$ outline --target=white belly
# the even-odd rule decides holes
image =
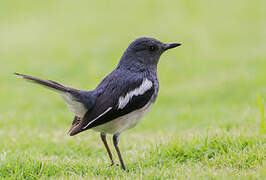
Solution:
[[[104,124],[97,126],[93,128],[92,129],[96,131],[105,133],[109,134],[113,134],[120,133],[125,130],[128,129],[133,128],[140,120],[149,110],[152,107],[153,103],[149,103],[142,108],[138,110],[136,110],[128,114],[113,120]]]

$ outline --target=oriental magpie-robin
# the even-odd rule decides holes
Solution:
[[[112,166],[114,163],[111,152],[106,141],[106,134],[113,134],[113,142],[119,158],[122,169],[126,170],[118,145],[119,137],[122,132],[135,126],[141,118],[151,107],[154,103],[157,97],[159,86],[159,82],[157,76],[157,65],[160,57],[166,50],[182,45],[179,43],[171,43],[165,44],[153,38],[143,37],[145,38],[139,38],[132,42],[126,50],[120,60],[116,68],[108,75],[101,82],[93,91],[83,91],[64,86],[56,82],[49,80],[45,80],[22,74],[16,73],[15,74],[31,82],[39,84],[49,88],[61,94],[69,109],[75,113],[75,116],[69,131],[70,137],[84,131],[90,129],[100,132],[101,137],[111,161]]]

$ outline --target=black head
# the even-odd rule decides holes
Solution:
[[[121,59],[120,64],[123,63],[127,63],[125,64],[132,65],[137,64],[137,65],[156,66],[162,53],[169,49],[182,45],[179,43],[163,43],[153,38],[149,38],[145,37],[143,38],[139,38],[132,42],[127,49]]]

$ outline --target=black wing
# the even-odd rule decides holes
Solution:
[[[111,74],[105,78],[99,86],[94,90],[100,92],[96,100],[95,106],[91,110],[87,112],[82,120],[79,125],[70,132],[70,135],[74,135],[85,130],[92,128],[113,120],[119,117],[141,108],[145,106],[148,102],[149,103],[155,91],[154,87],[154,83],[150,80],[144,77],[140,77],[138,74],[133,74],[125,76],[121,76],[118,72],[117,74]],[[123,106],[119,106],[119,101],[120,103],[121,98],[126,97],[128,93],[133,91],[137,89],[137,90],[141,90],[140,91],[128,99],[128,103],[125,99]],[[148,87],[143,85],[144,81],[149,82]],[[141,89],[142,85],[144,87]]]

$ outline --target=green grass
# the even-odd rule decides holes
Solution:
[[[223,1],[193,0],[169,2],[157,0],[151,1],[89,1],[19,1],[0,1],[0,178],[5,179],[65,179],[69,178],[114,179],[266,179],[266,137],[262,130],[264,126],[263,122],[266,94],[266,29],[265,12],[266,2],[262,0],[252,1],[245,0]],[[66,85],[81,89],[93,89],[107,73],[115,67],[122,53],[131,41],[140,36],[151,36],[165,42],[182,42],[183,46],[168,52],[162,56],[158,68],[160,83],[159,97],[153,108],[134,129],[124,132],[121,136],[120,145],[128,172],[121,171],[119,167],[109,167],[109,159],[97,132],[87,131],[75,137],[69,137],[66,133],[71,124],[73,116],[59,96],[44,88],[29,84],[15,77],[13,73],[18,72],[54,80]],[[111,137],[107,138],[111,145]],[[114,147],[111,152],[115,155]],[[260,98],[256,97],[260,91]]]
[[[260,94],[258,94],[257,97],[258,101],[258,105],[260,113],[260,117],[261,121],[260,126],[260,131],[262,135],[265,131],[265,128],[266,122],[264,114],[264,108],[262,100]]]

